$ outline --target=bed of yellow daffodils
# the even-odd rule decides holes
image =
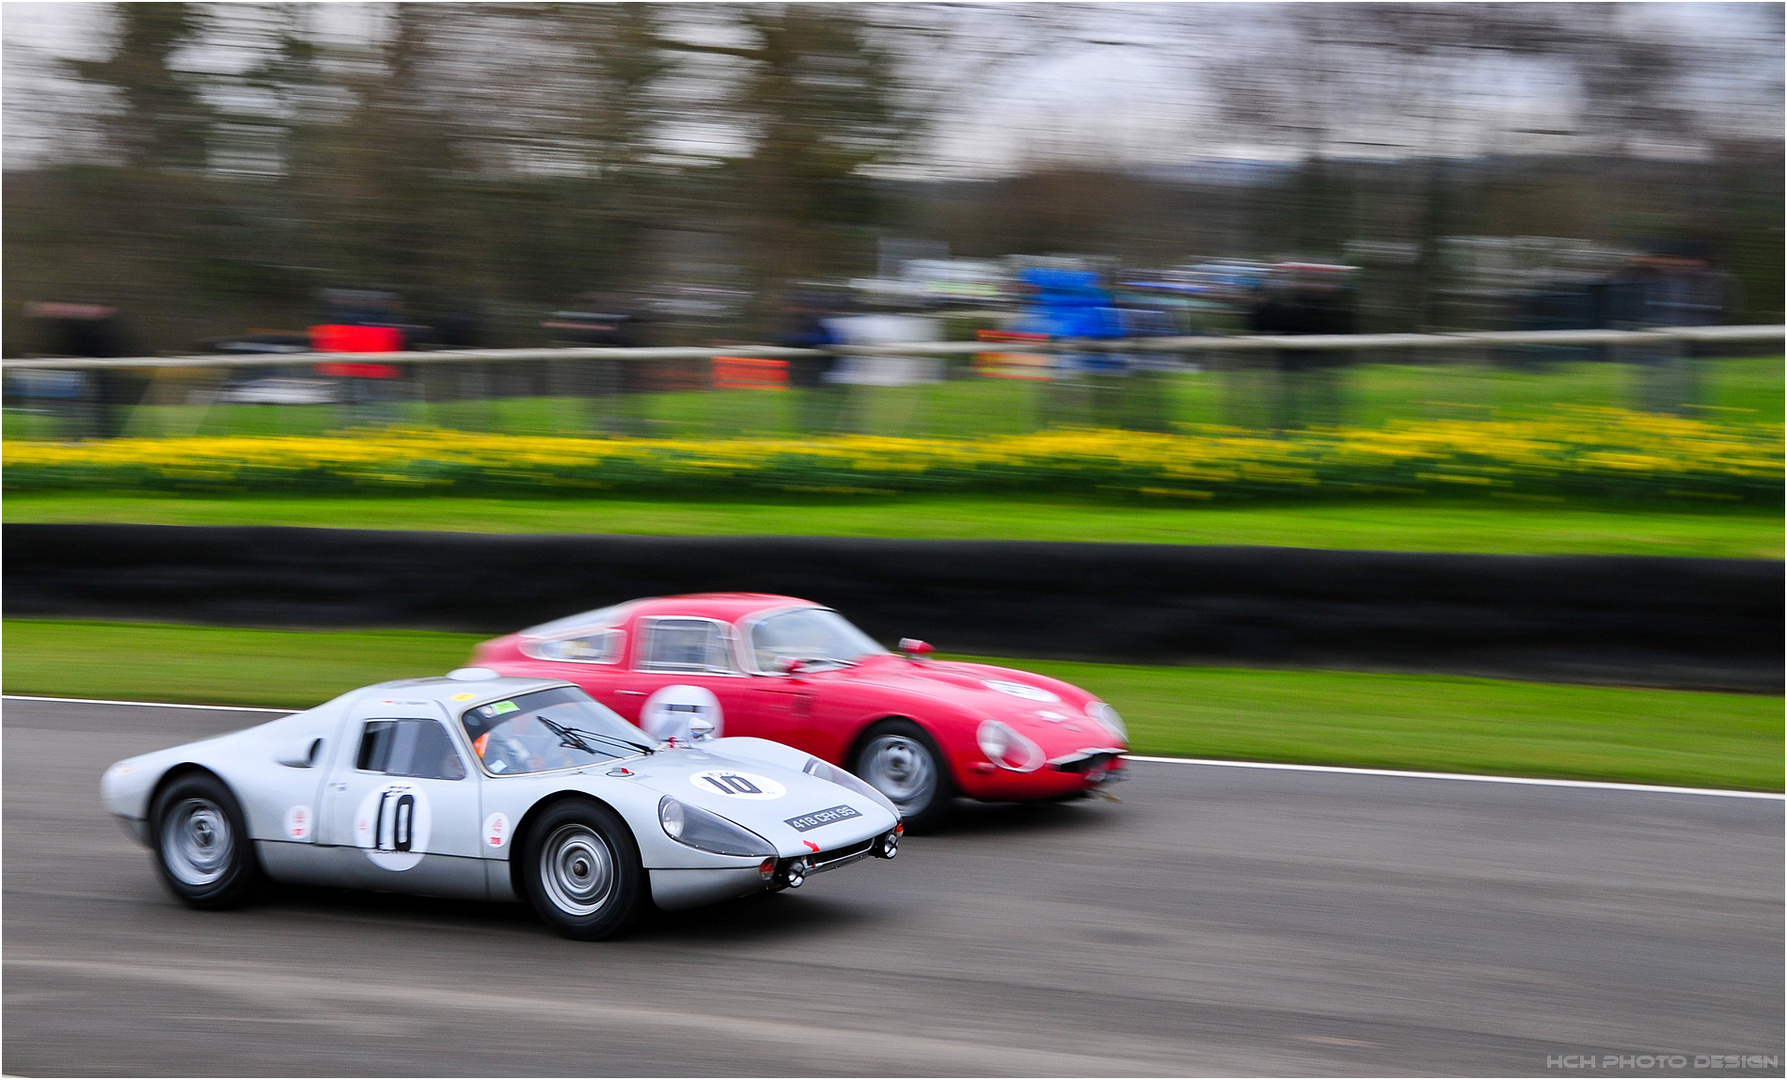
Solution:
[[[1731,426],[1618,410],[1577,410],[1530,420],[1406,422],[1377,429],[1330,429],[1278,435],[1214,427],[1163,435],[1109,430],[1059,430],[1030,435],[960,441],[859,436],[695,441],[507,436],[434,429],[370,429],[323,437],[225,437],[110,440],[67,444],[8,440],[3,449],[4,483],[11,490],[149,490],[223,493],[376,492],[590,495],[604,493],[684,495],[767,493],[830,494],[961,490],[1045,492],[1205,499],[1488,494],[1780,503],[1783,483],[1783,435],[1780,426]]]

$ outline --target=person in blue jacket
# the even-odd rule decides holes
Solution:
[[[1042,334],[1057,339],[1112,340],[1129,336],[1125,312],[1102,285],[1097,272],[1046,268],[1029,268],[1018,273],[1019,280],[1036,291],[1013,330],[1022,333]],[[1100,426],[1164,429],[1165,419],[1160,407],[1157,379],[1117,378],[1132,374],[1132,357],[1120,352],[1061,353],[1055,360],[1056,411],[1065,412],[1063,398],[1083,396],[1088,419]]]

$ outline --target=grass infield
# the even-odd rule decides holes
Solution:
[[[989,660],[1066,679],[1102,696],[1125,716],[1138,754],[1567,778],[1774,791],[1783,788],[1783,697],[1543,684],[1444,676],[1168,667],[1016,660]],[[478,635],[409,631],[308,632],[19,619],[4,619],[4,691],[17,694],[305,708],[353,687],[385,679],[439,673],[463,663]]]
[[[1782,513],[1718,508],[1664,511],[1630,506],[1437,500],[1274,505],[1268,504],[1184,506],[1118,501],[948,495],[733,501],[551,498],[250,496],[224,497],[75,493],[9,493],[3,502],[6,522],[97,522],[187,525],[264,525],[489,532],[679,535],[793,535],[1265,545],[1311,548],[1518,554],[1633,554],[1780,559],[1784,551]]]

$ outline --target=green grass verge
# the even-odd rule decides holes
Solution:
[[[1668,512],[1621,506],[1520,505],[1432,500],[1374,503],[1193,506],[953,495],[738,502],[619,499],[506,499],[463,497],[214,497],[72,493],[8,493],[2,505],[6,522],[94,522],[187,525],[263,525],[488,532],[674,535],[793,535],[1262,545],[1334,549],[1533,554],[1639,554],[1782,559],[1783,515],[1719,509]]]
[[[1783,697],[1531,683],[1450,676],[1156,667],[1023,660],[1019,666],[1078,684],[1112,702],[1127,719],[1136,753],[1145,754],[1599,780],[1777,791],[1783,790]]]
[[[276,707],[308,707],[359,686],[390,679],[440,674],[465,663],[472,645],[488,636],[399,630],[317,632],[9,618],[0,623],[4,663],[0,677],[5,693]]]
[[[1303,763],[1591,779],[1780,791],[1783,784],[1783,701],[1781,697],[1573,686],[1437,676],[1161,667],[1043,661],[996,661],[1073,681],[1113,703],[1128,720],[1136,753]],[[478,635],[401,631],[312,632],[6,619],[4,685],[6,693],[294,707],[307,707],[353,687],[383,679],[438,673],[463,663]]]

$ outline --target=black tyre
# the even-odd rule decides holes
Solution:
[[[212,774],[195,772],[179,777],[167,785],[157,797],[150,813],[151,841],[156,864],[165,883],[178,898],[196,908],[218,910],[240,906],[261,883],[261,872],[240,806],[228,787]]]
[[[573,798],[550,807],[530,827],[527,840],[520,853],[522,884],[528,899],[543,920],[566,937],[581,940],[600,940],[625,930],[641,912],[646,880],[636,842],[624,821],[614,811],[593,802]]]
[[[954,789],[946,761],[931,736],[916,723],[906,720],[888,720],[876,725],[864,737],[852,762],[852,771],[883,794],[900,810],[909,831],[924,831],[937,828],[948,816]]]

